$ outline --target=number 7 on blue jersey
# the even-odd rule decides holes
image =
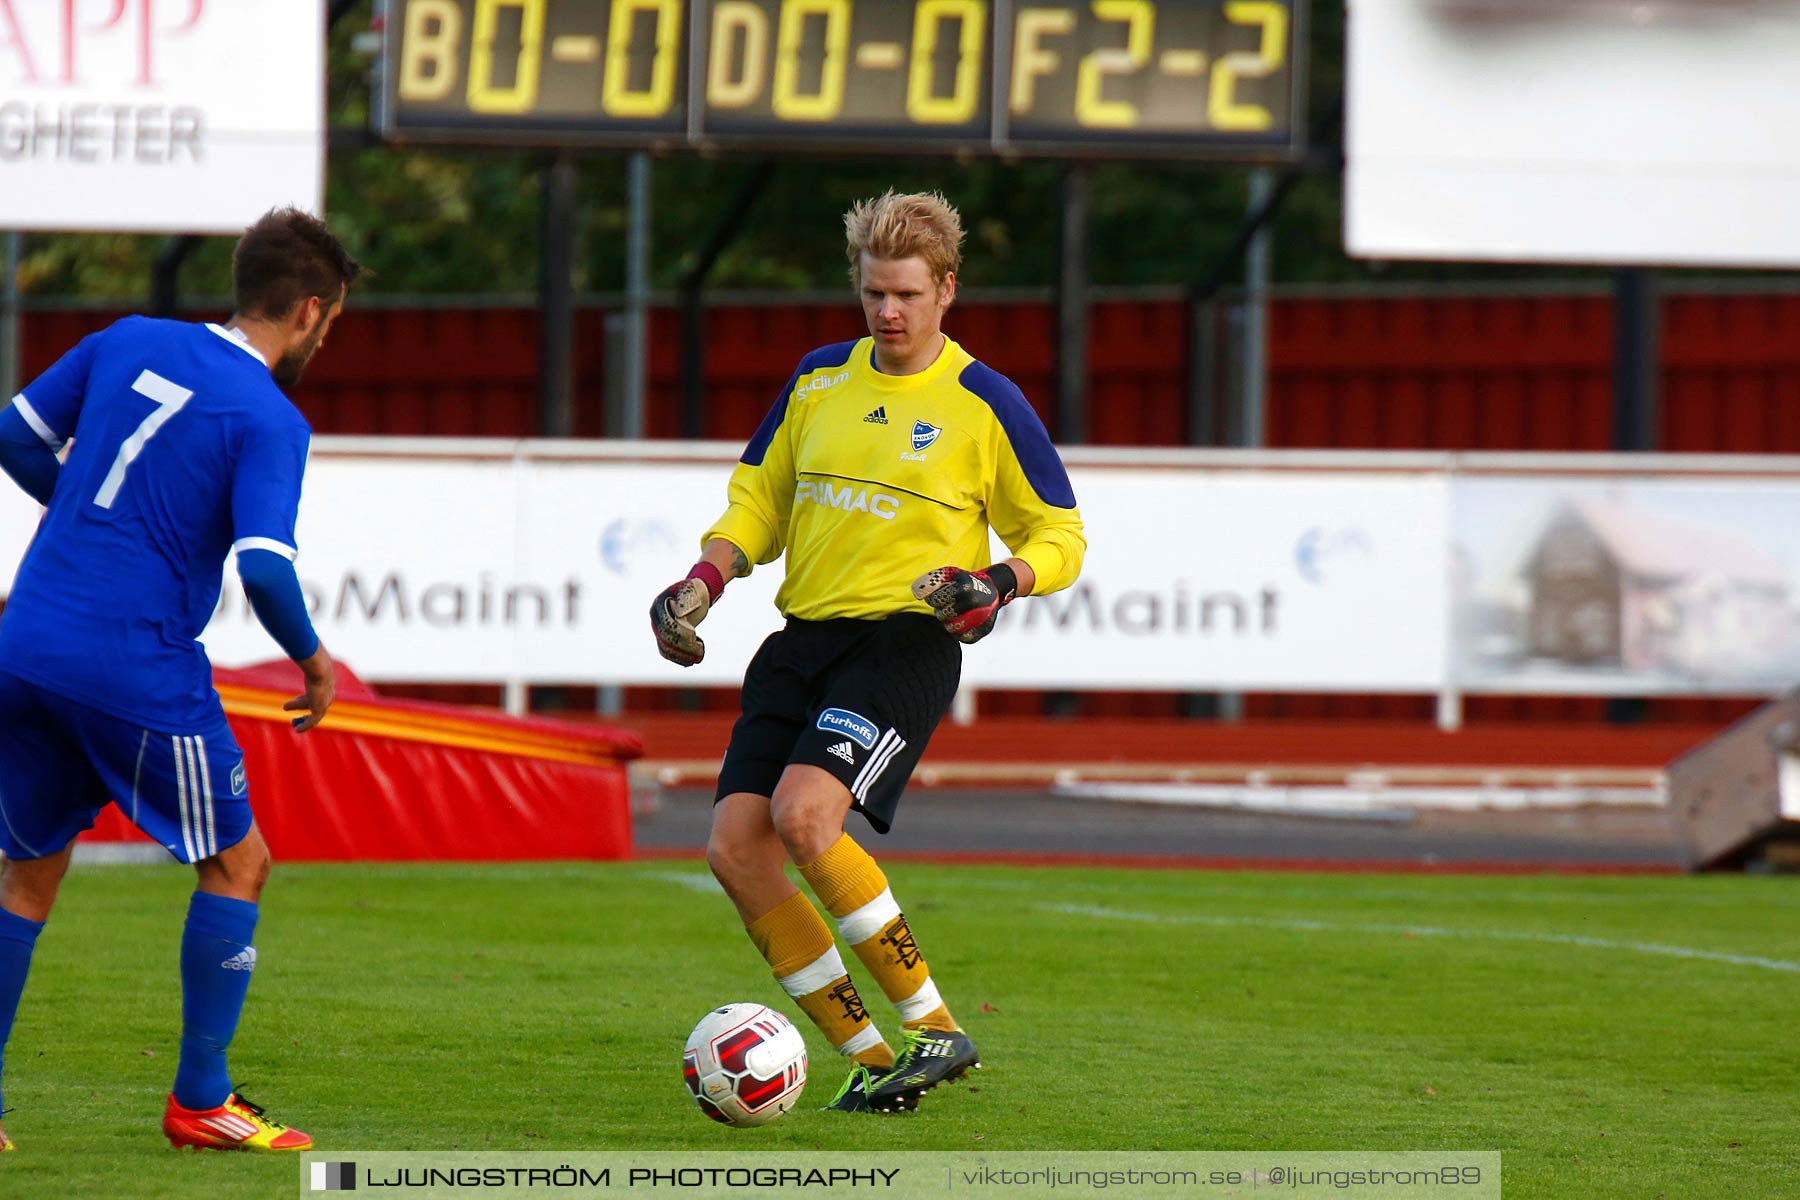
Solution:
[[[102,509],[110,509],[124,481],[126,471],[160,428],[184,406],[194,393],[148,370],[143,370],[132,386],[133,390],[154,401],[158,406],[121,445],[114,461],[93,502]]]

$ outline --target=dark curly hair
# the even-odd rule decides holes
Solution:
[[[329,306],[336,303],[342,291],[366,271],[321,220],[297,208],[272,209],[247,229],[234,250],[233,270],[236,310],[242,316],[281,319],[307,298],[317,296]]]

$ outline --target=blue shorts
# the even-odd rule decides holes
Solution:
[[[54,854],[93,824],[99,811],[111,801],[142,831],[165,847],[177,860],[191,864],[212,856],[244,839],[252,823],[243,757],[221,711],[201,728],[157,731],[92,708],[0,670],[0,850],[8,859],[27,860]]]

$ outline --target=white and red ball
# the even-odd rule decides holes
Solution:
[[[794,1107],[806,1082],[808,1061],[804,1037],[782,1013],[756,1003],[734,1003],[714,1010],[701,1019],[688,1038],[683,1052],[683,1075],[689,1091],[702,1111],[717,1122],[739,1127],[766,1125]]]

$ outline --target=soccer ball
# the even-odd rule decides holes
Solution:
[[[688,1090],[702,1111],[714,1120],[731,1126],[748,1127],[768,1124],[795,1106],[806,1081],[808,1061],[803,1035],[783,1014],[757,1003],[734,1003],[714,1010],[701,1019],[688,1038],[683,1053],[683,1074]]]

